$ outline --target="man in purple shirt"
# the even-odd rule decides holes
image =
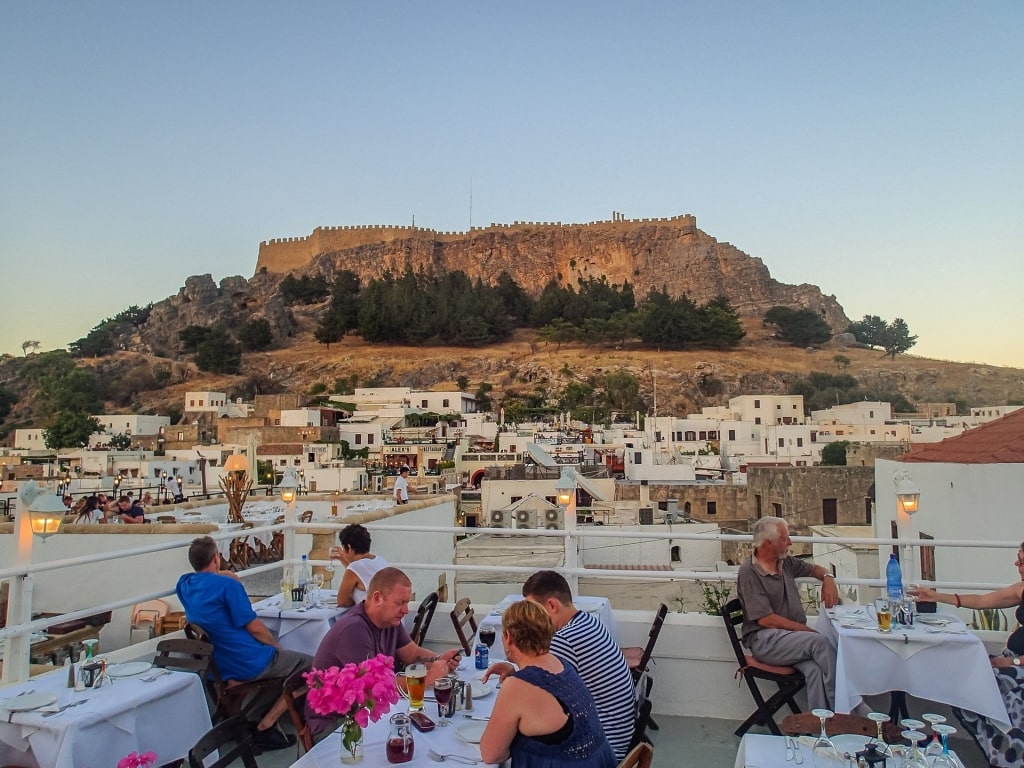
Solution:
[[[319,669],[361,662],[381,654],[395,658],[405,664],[420,662],[428,664],[427,685],[459,667],[458,650],[450,650],[438,655],[413,643],[401,620],[409,611],[412,589],[411,581],[400,569],[387,567],[375,573],[368,586],[366,599],[343,615],[328,632],[321,642],[313,661],[313,667]],[[336,724],[333,718],[319,715],[312,711],[307,702],[305,714],[314,735],[333,729]]]

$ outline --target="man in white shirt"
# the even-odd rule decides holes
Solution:
[[[396,504],[407,504],[409,500],[409,489],[408,478],[410,470],[408,466],[403,466],[400,470],[400,476],[395,480],[394,489],[394,497]]]

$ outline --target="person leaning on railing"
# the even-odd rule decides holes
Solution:
[[[942,593],[927,587],[911,588],[908,592],[918,600],[938,602],[974,610],[1016,608],[1015,617],[1019,626],[1008,638],[1006,649],[999,655],[990,657],[993,671],[1009,717],[1010,729],[1006,732],[986,717],[954,707],[953,712],[974,738],[992,766],[1003,768],[1018,768],[1024,761],[1024,663],[1021,658],[1024,654],[1024,542],[1018,550],[1015,562],[1019,578],[1018,582],[998,590],[978,595],[961,595],[957,593]]]

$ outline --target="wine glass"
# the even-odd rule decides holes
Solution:
[[[321,598],[321,590],[323,589],[325,582],[325,578],[323,572],[314,572],[311,577],[311,581],[313,589],[313,604],[319,606]]]
[[[812,714],[820,719],[820,733],[813,746],[812,752],[816,768],[824,768],[837,763],[841,758],[840,753],[826,733],[825,721],[835,715],[832,711],[825,709],[813,709]]]
[[[336,561],[340,563],[340,557],[338,556],[337,547],[331,546],[329,549],[329,556],[330,562],[325,568],[329,573],[334,573],[336,569],[335,566]]]
[[[889,715],[878,712],[871,712],[867,714],[867,718],[876,723],[877,733],[875,740],[878,744],[882,753],[892,755],[883,737],[882,729],[883,723],[890,721]]]
[[[933,736],[926,748],[924,753],[926,758],[933,758],[943,753],[939,733],[934,726],[947,722],[945,717],[937,714],[926,713],[922,715],[922,719],[928,722],[932,729]]]
[[[947,724],[937,723],[932,726],[934,731],[941,736],[942,752],[936,756],[932,764],[932,768],[959,768],[957,761],[950,755],[948,745],[948,736],[956,732],[956,728]]]
[[[434,694],[438,707],[439,719],[437,723],[437,727],[446,727],[450,725],[450,721],[446,716],[446,708],[451,699],[453,692],[453,682],[450,677],[444,676],[436,679],[433,684]]]
[[[906,755],[903,764],[903,768],[928,768],[928,763],[920,751],[918,745],[919,741],[925,737],[925,734],[917,730],[904,730],[901,735],[910,742],[909,751]],[[900,722],[903,723],[909,722],[906,719]]]
[[[489,648],[491,648],[496,638],[495,628],[491,627],[481,627],[479,631],[479,640]]]

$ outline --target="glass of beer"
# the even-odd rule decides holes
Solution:
[[[875,601],[875,605],[878,623],[878,631],[882,633],[890,633],[892,630],[892,603],[887,599],[880,599]]]
[[[404,679],[404,687],[400,684],[399,691],[410,700],[410,711],[422,711],[425,691],[425,681],[427,673],[426,665],[414,664],[409,666],[402,672],[397,674]]]

